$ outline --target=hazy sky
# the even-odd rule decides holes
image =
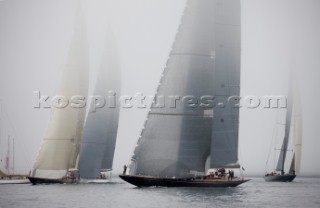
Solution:
[[[1,124],[0,155],[3,159],[7,148],[6,136],[9,134],[15,137],[15,170],[19,172],[28,172],[32,167],[40,147],[50,116],[50,109],[33,109],[33,91],[38,90],[43,94],[54,96],[64,67],[73,31],[74,14],[77,4],[76,0],[0,0],[0,97],[2,105]],[[320,133],[319,123],[320,111],[318,107],[319,100],[320,76],[320,0],[242,0],[242,51],[241,96],[253,95],[260,97],[267,95],[281,95],[286,93],[288,70],[292,68],[298,70],[298,78],[295,82],[299,87],[302,101],[303,127],[302,173],[320,175],[320,141],[318,137]],[[101,60],[107,26],[113,27],[117,42],[122,73],[122,95],[133,95],[138,92],[142,92],[146,95],[153,95],[168,57],[183,11],[186,0],[81,0],[87,24],[89,42],[91,91],[92,91]],[[279,115],[279,110],[260,108],[254,109],[242,108],[240,115],[240,161],[248,174],[263,174],[271,142]],[[128,163],[140,132],[148,109],[134,109],[121,109],[120,123],[114,163],[115,172],[121,171],[123,164]],[[0,166],[3,170],[3,161]]]

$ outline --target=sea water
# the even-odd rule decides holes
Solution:
[[[156,207],[163,208],[167,207],[190,208],[225,207],[291,207],[303,207],[307,208],[311,207],[320,208],[320,178],[301,178],[297,177],[292,183],[278,182],[266,182],[261,178],[254,178],[250,181],[234,188],[186,188],[182,187],[176,188],[155,187],[145,188],[137,188],[125,182],[118,178],[114,178],[112,183],[104,184],[66,184],[38,185],[24,184],[0,185],[0,208],[7,208],[97,208],[101,207],[130,208],[151,208]]]

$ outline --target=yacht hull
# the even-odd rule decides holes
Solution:
[[[295,179],[296,175],[289,174],[285,174],[283,175],[272,175],[264,176],[265,181],[268,182],[291,182]]]
[[[74,179],[50,179],[42,178],[32,177],[28,177],[29,181],[34,185],[41,184],[57,184],[72,183],[76,183],[80,180]]]
[[[29,180],[25,179],[13,179],[9,180],[3,179],[5,180],[0,180],[0,185],[5,184],[28,184],[30,183]]]
[[[110,183],[111,180],[109,179],[80,179],[80,183],[88,184],[92,183],[93,184],[101,184]]]
[[[181,179],[163,178],[158,178],[145,176],[125,175],[119,175],[120,178],[129,183],[138,187],[162,186],[165,187],[235,187],[245,182],[249,181],[249,179],[244,179],[234,178],[233,180],[221,179],[212,179],[208,180],[204,179],[180,178]]]

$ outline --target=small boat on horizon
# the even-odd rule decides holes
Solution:
[[[302,139],[302,116],[300,102],[300,97],[297,90],[296,83],[293,83],[293,77],[294,76],[289,76],[288,83],[288,88],[287,105],[285,121],[284,126],[284,134],[281,148],[276,150],[280,150],[280,153],[278,157],[278,161],[275,170],[270,173],[266,173],[263,177],[266,182],[292,182],[296,178],[296,174],[300,172],[301,157]],[[285,172],[285,164],[290,164],[290,167],[288,173]],[[287,152],[289,151],[293,151],[292,158],[288,158]],[[290,150],[289,147],[289,140],[291,140],[293,144],[293,148]],[[293,75],[295,73],[289,72]]]
[[[18,174],[7,174],[3,172],[0,169],[0,184],[21,184],[30,183],[27,177],[28,177],[28,175]]]
[[[7,135],[7,145],[7,149],[0,149],[4,151],[0,153],[0,184],[19,184],[30,183],[27,179],[28,174],[18,173],[15,169],[15,137],[10,135],[9,133],[5,133],[7,129],[2,127],[5,126],[3,122],[3,118],[5,118],[6,113],[5,113],[2,101],[4,100],[0,99],[0,143],[3,144],[6,136],[3,135]],[[2,153],[6,152],[5,154]]]

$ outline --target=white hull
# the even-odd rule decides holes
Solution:
[[[0,185],[5,184],[28,184],[31,182],[27,179],[17,179],[15,180],[0,180]]]
[[[80,182],[81,183],[85,184],[89,183],[93,183],[98,184],[108,183],[112,181],[111,178],[105,179],[82,179],[81,177]]]

